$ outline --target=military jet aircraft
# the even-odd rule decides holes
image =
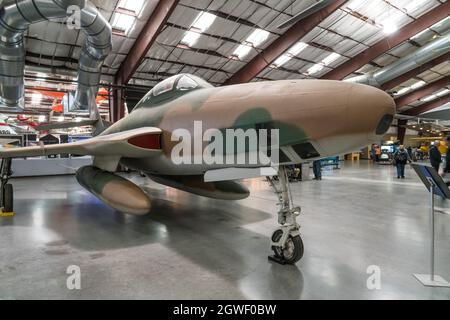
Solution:
[[[76,175],[80,184],[108,205],[125,213],[140,215],[149,213],[152,204],[147,194],[136,185],[114,173],[119,164],[143,172],[156,182],[201,196],[229,200],[243,199],[249,196],[248,189],[234,180],[256,176],[259,164],[207,164],[196,160],[204,155],[204,148],[193,147],[190,153],[195,162],[179,164],[173,158],[174,149],[178,147],[174,137],[180,129],[197,137],[196,123],[201,122],[204,132],[212,129],[225,130],[230,129],[279,130],[279,184],[270,179],[280,201],[279,222],[282,226],[272,235],[272,248],[279,262],[293,264],[300,260],[303,254],[303,244],[296,219],[300,212],[300,208],[294,208],[290,197],[286,166],[351,152],[380,139],[390,127],[396,110],[394,100],[381,90],[368,86],[337,81],[307,80],[289,80],[253,83],[216,87],[193,75],[182,74],[162,81],[149,92],[128,116],[107,128],[99,118],[92,120],[97,135],[90,140],[68,144],[32,147],[0,151],[0,156],[3,160],[2,172],[7,173],[11,158],[65,154],[88,155],[93,156],[93,166],[80,168]],[[233,148],[233,157],[239,152],[250,153],[248,146],[243,152]],[[10,187],[3,192],[12,192]],[[11,198],[3,193],[4,199]]]

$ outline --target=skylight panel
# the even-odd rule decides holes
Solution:
[[[398,30],[398,26],[393,22],[392,21],[388,21],[388,22],[383,23],[383,32],[388,35],[395,33]]]
[[[390,35],[398,31],[399,27],[399,22],[403,19],[405,15],[403,13],[399,12],[395,12],[395,13],[390,12],[383,15],[378,20],[377,18],[377,23],[382,27],[383,31],[386,35]]]
[[[314,65],[310,68],[308,69],[307,73],[308,75],[312,75],[317,73],[323,70],[324,68],[325,67],[321,64],[316,64]]]
[[[423,102],[428,102],[433,100],[437,98],[437,96],[435,95],[431,95],[427,97],[426,97],[420,100]]]
[[[209,28],[214,22],[217,17],[216,15],[211,14],[207,12],[203,12],[198,15],[198,16],[196,20],[192,26],[192,28],[198,29],[202,33],[208,30]]]
[[[289,49],[287,53],[281,56],[273,63],[275,67],[279,67],[283,65],[296,56],[309,46],[307,44],[303,42],[299,42],[293,46]]]
[[[200,37],[200,33],[195,32],[191,31],[187,31],[185,35],[181,42],[181,43],[191,47],[197,42]]]
[[[282,66],[283,65],[289,61],[290,59],[291,61],[291,56],[285,54],[285,55],[280,56],[274,63],[275,66],[278,67]]]
[[[128,10],[133,12],[137,15],[139,15],[141,12],[144,6],[145,0],[120,0],[118,6],[118,8],[120,8]]]
[[[136,21],[136,17],[126,14],[118,12],[115,12],[114,15],[112,22],[112,27],[117,30],[119,30],[127,34],[134,25]]]
[[[338,59],[341,55],[337,53],[332,53],[325,58],[318,64],[313,65],[310,69],[307,70],[307,75],[312,75],[317,73],[323,70],[325,66],[327,66]]]
[[[322,61],[322,62],[324,65],[328,65],[332,63],[341,57],[341,55],[336,53],[333,53],[331,54]]]
[[[192,47],[197,42],[200,37],[200,34],[206,32],[209,28],[214,22],[216,20],[217,16],[207,12],[201,12],[197,17],[191,27],[189,31],[186,32],[181,42],[183,44]]]
[[[353,0],[348,3],[347,8],[353,11],[357,11],[364,3],[364,0]]]
[[[418,9],[419,8],[427,2],[430,0],[412,0],[408,2],[408,3],[404,8],[404,9],[407,13],[411,13]]]
[[[421,36],[427,33],[430,29],[428,28],[420,32],[412,37],[410,38],[413,40],[420,38]]]
[[[445,96],[446,95],[450,93],[450,90],[448,89],[443,89],[443,90],[437,93],[436,95],[439,97]]]
[[[261,29],[257,29],[251,33],[244,42],[243,44],[239,45],[237,49],[234,51],[233,56],[237,56],[240,59],[242,59],[249,54],[252,48],[255,48],[259,46],[268,39],[268,38],[270,34],[269,32]]]
[[[410,91],[412,89],[409,87],[405,87],[407,88],[404,88],[398,91],[398,92],[395,94],[399,96],[404,94]]]
[[[248,55],[251,50],[251,47],[247,45],[239,45],[237,49],[234,51],[233,55],[238,57],[239,59],[243,59],[244,57]]]
[[[419,81],[414,84],[409,88],[413,89],[417,89],[427,84],[425,83],[427,82],[420,80],[422,81]]]
[[[293,56],[299,55],[298,54],[300,53],[308,47],[308,44],[307,44],[303,42],[298,42],[298,43],[294,45],[291,49],[287,50],[289,51],[287,52]]]
[[[261,29],[257,29],[247,38],[246,42],[252,45],[254,46],[252,47],[257,47],[261,44],[267,40],[270,34],[269,32]]]
[[[398,91],[396,94],[398,96],[402,95],[410,91],[415,90],[426,85],[426,82],[422,80],[421,80],[408,87],[406,87]],[[436,95],[432,95],[435,97],[436,99]],[[424,99],[421,100],[424,101]],[[430,101],[429,99],[428,101]],[[450,90],[449,91],[450,93]]]

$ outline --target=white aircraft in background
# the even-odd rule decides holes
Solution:
[[[0,115],[0,148],[4,148],[8,145],[9,145],[20,142],[21,141],[19,137],[15,140],[13,136],[18,136],[17,132],[15,131],[11,125],[7,123],[7,121],[9,117],[4,115]]]

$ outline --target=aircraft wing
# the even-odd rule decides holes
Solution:
[[[85,121],[75,122],[67,122],[55,123],[40,125],[34,128],[38,131],[47,131],[61,129],[67,129],[77,127],[91,126],[96,124],[99,120],[83,120]]]
[[[83,156],[129,158],[142,158],[155,156],[161,154],[160,138],[162,131],[158,128],[146,127],[113,134],[99,136],[83,141],[65,144],[30,147],[0,150],[0,158],[19,158],[45,156],[63,154],[73,154]]]
[[[12,144],[18,142],[20,142],[20,139],[6,139],[0,138],[0,146],[3,146]]]

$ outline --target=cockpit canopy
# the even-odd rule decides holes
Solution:
[[[177,99],[181,96],[191,91],[206,88],[212,88],[213,86],[204,80],[196,76],[188,74],[182,74],[175,76],[171,77],[157,84],[141,101],[136,109],[146,106],[151,106]]]

